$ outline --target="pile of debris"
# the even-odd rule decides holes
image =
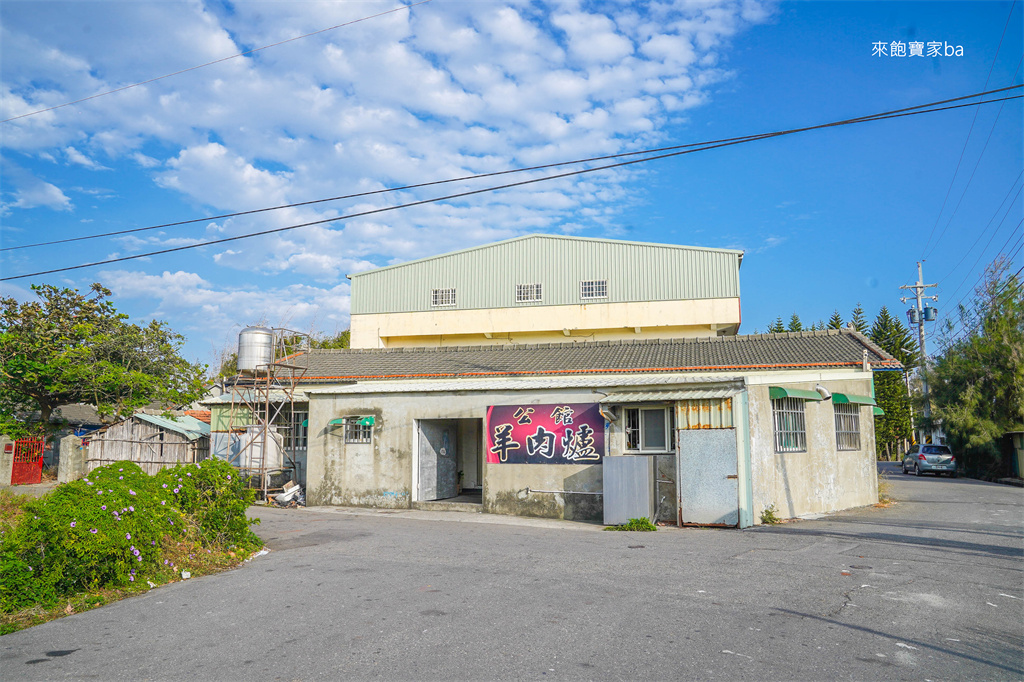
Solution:
[[[292,480],[291,480],[283,486],[283,492],[277,494],[272,497],[273,502],[275,506],[285,508],[305,507],[305,497],[302,488]]]

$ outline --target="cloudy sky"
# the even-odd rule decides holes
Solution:
[[[190,245],[422,200],[508,182],[509,176],[352,198],[226,218],[216,216],[515,168],[818,124],[1022,83],[1021,2],[764,2],[760,0],[694,0],[639,3],[433,0],[409,7],[396,0],[313,2],[65,2],[6,0],[0,6],[0,221],[2,278]],[[161,319],[186,336],[188,357],[212,364],[245,325],[262,322],[331,334],[348,328],[348,273],[536,232],[744,249],[741,332],[763,331],[777,317],[798,313],[807,325],[862,302],[871,318],[883,304],[902,314],[899,286],[916,279],[916,261],[925,258],[925,280],[939,283],[939,313],[947,314],[999,252],[1022,265],[1022,105],[1017,101],[817,131],[202,247],[0,283],[1,293],[27,300],[33,282],[83,288],[97,280],[113,290],[116,306],[136,320]],[[187,224],[81,241],[12,248],[181,221]],[[915,42],[939,45],[932,55],[909,56]],[[138,87],[60,106],[143,81]],[[892,44],[904,45],[908,56],[891,56]]]

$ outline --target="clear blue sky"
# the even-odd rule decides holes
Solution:
[[[434,1],[88,101],[0,124],[0,214],[3,248],[521,166],[817,124],[979,92],[1022,82],[1022,2],[800,2],[600,3],[458,2]],[[763,331],[777,317],[798,313],[806,325],[862,304],[871,320],[883,304],[902,316],[899,286],[916,279],[916,261],[925,258],[925,280],[938,283],[940,316],[974,287],[985,267],[1001,252],[1012,255],[1012,271],[1021,268],[1024,148],[1021,99],[1006,103],[822,130],[658,161],[624,170],[153,257],[0,284],[3,294],[28,299],[32,282],[84,288],[96,280],[113,289],[116,306],[136,320],[162,319],[187,337],[186,355],[212,364],[243,326],[259,322],[331,333],[348,328],[348,273],[533,232],[544,232],[745,249],[741,273],[743,332]],[[7,0],[1,4],[2,118],[7,119],[395,8],[399,2],[291,3],[61,2]],[[427,189],[54,246],[0,252],[3,277],[185,245],[438,195],[444,190]],[[876,57],[873,43],[943,43],[938,56]]]

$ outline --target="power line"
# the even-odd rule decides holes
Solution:
[[[30,244],[0,248],[0,252],[60,244],[167,228],[304,206],[402,191],[531,171],[544,170],[559,167],[650,154],[728,143],[741,142],[808,131],[817,129],[892,117],[897,114],[935,107],[939,105],[981,97],[1024,87],[1024,85],[1015,85],[1007,87],[900,109],[813,126],[759,134],[742,136],[607,155],[465,176],[326,198],[204,217],[149,226]],[[970,106],[989,102],[974,102]]]
[[[977,266],[983,257],[985,252],[1009,215],[1010,211],[1015,204],[1017,199],[1023,190],[1019,189],[1017,194],[1007,208],[1003,218],[996,229],[992,234],[981,251],[978,257],[967,273],[962,281],[949,297],[951,299],[955,296]]]
[[[1014,180],[1000,204],[986,225],[984,229],[980,231],[974,243],[964,254],[959,262],[949,271],[945,277],[939,279],[940,286],[954,271],[955,272],[973,250],[980,240],[991,226],[998,214],[1002,210],[1003,205],[1010,196],[1014,188],[1024,175],[1024,171],[1022,171],[1015,180]]]
[[[927,252],[936,228],[941,220],[941,216],[953,187],[957,175],[969,142],[979,111],[976,109],[971,125],[948,189],[941,206],[935,224],[932,229],[923,251]],[[1001,37],[988,74],[983,89],[987,89],[1007,29],[1014,10],[1016,5],[1016,1],[1011,3],[1009,13],[1002,32]]]
[[[966,316],[962,313],[956,324],[951,325],[949,332],[954,339],[961,332],[967,330],[967,319],[977,319],[980,314],[976,312],[975,314]],[[970,296],[972,291],[977,291],[977,286],[984,278],[988,272],[987,270],[978,277],[971,290],[963,295],[952,308],[960,311],[961,305],[968,296]],[[1010,263],[1024,245],[1024,243],[1017,245],[1024,237],[1024,231],[1014,244],[1014,249],[1005,260]],[[1023,218],[1011,233],[1010,237],[1012,237],[1024,222]],[[1009,237],[1002,247],[1004,248],[1009,241]],[[1005,288],[1004,285],[997,294],[1002,292]]]
[[[978,156],[976,163],[956,205],[943,229],[926,255],[930,255],[935,250],[954,219],[958,211],[975,176],[993,135],[1004,107],[1004,102],[1000,107],[994,120],[992,126],[981,151]],[[1024,63],[1024,57],[1021,58],[1010,82],[1016,79],[1017,72],[1019,72],[1021,64]]]
[[[253,54],[257,52],[347,26],[365,21],[392,13],[402,11],[432,1],[430,0],[421,0],[412,4],[403,6],[340,24],[236,54],[143,81],[124,86],[65,103],[26,113],[0,121],[0,123],[4,123],[65,107],[133,88],[234,59]]]
[[[1024,95],[1016,95],[1007,97],[936,108],[924,108],[930,105],[921,105],[909,108],[916,111],[898,110],[903,113],[878,114],[802,128],[750,136],[727,142],[604,165],[463,192],[314,221],[177,247],[101,261],[1,278],[1,282],[92,267],[181,251],[324,224],[455,199],[574,176],[702,151],[823,128],[943,111],[1015,99],[1021,99]],[[1020,85],[1002,89],[1003,90],[1024,87]],[[968,99],[974,95],[956,99]]]
[[[970,312],[963,310],[956,324],[951,326],[940,341],[944,352],[954,345],[959,338],[975,332],[984,321],[984,315],[988,312],[988,308],[983,307]],[[1021,284],[1018,278],[1024,270],[1022,266],[1017,272],[1009,276],[1005,282],[993,293],[992,298],[997,298],[1014,286],[1021,290]]]

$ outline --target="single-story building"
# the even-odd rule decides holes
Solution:
[[[457,498],[484,512],[585,520],[608,520],[609,510],[650,511],[651,517],[686,524],[750,527],[769,506],[786,518],[877,503],[872,371],[899,368],[899,362],[855,330],[843,330],[681,339],[496,346],[311,351],[288,361],[306,367],[301,390],[308,396],[307,504],[407,508]]]

